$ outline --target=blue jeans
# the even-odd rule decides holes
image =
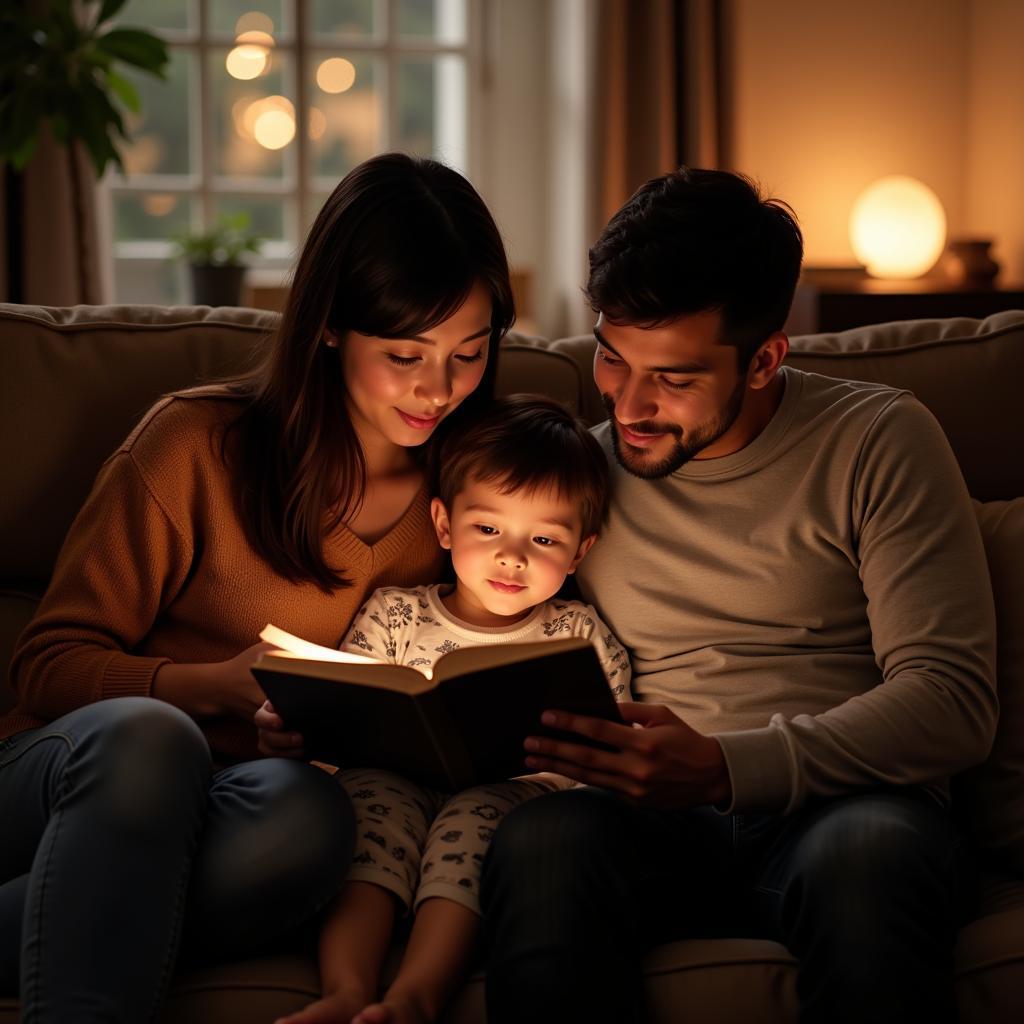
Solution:
[[[20,991],[24,1022],[149,1021],[157,1014],[182,941],[182,954],[197,962],[240,955],[257,950],[311,918],[339,889],[350,864],[354,831],[352,809],[342,789],[326,773],[303,763],[268,758],[213,771],[207,742],[196,724],[180,710],[154,699],[129,697],[99,701],[46,725],[0,742],[0,992]]]
[[[951,967],[959,865],[957,845],[947,812],[925,793],[912,790],[870,793],[815,803],[793,816],[721,816],[709,808],[667,813],[640,808],[600,789],[583,788],[544,795],[512,811],[496,832],[484,870],[481,895],[488,952],[486,979],[489,1024],[582,1020],[620,1024],[642,1019],[642,958],[651,945],[674,938],[743,935],[781,940],[799,960],[798,991],[803,1022],[953,1022],[956,1018]]]

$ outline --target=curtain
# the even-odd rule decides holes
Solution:
[[[707,167],[721,166],[724,160],[725,127],[723,2],[716,0],[601,0],[597,47],[596,160],[600,180],[597,215],[601,226],[643,182],[684,164]]]
[[[99,304],[105,301],[98,235],[95,172],[80,146],[71,150],[56,143],[45,127],[32,160],[20,175],[7,166],[4,170],[3,208],[4,246],[0,291],[3,301],[43,305]]]
[[[33,158],[20,174],[9,166],[3,167],[0,194],[0,301],[44,305],[100,304],[107,299],[99,239],[97,208],[97,184],[93,168],[80,144],[71,149],[58,144],[44,124]],[[20,0],[29,10],[44,10],[48,0]]]
[[[707,167],[728,167],[728,75],[725,67],[728,0],[550,0],[550,157],[547,267],[536,283],[541,326],[552,337],[588,332],[594,320],[579,286],[587,277],[586,253],[612,215],[643,182],[685,164]]]

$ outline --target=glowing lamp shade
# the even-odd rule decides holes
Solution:
[[[859,197],[851,210],[849,229],[852,247],[857,258],[872,276],[884,278],[910,278],[922,275],[936,263],[944,248],[946,233],[946,218],[941,204],[934,192],[921,182],[906,176],[887,176],[870,185]]]

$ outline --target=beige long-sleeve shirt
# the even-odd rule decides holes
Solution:
[[[748,446],[727,457],[689,462],[664,480],[643,480],[624,472],[611,453],[608,423],[595,428],[613,467],[613,502],[607,529],[577,572],[583,593],[631,652],[635,700],[665,704],[696,730],[719,738],[730,773],[734,811],[793,811],[811,796],[829,796],[885,785],[925,785],[944,798],[949,775],[986,757],[996,722],[994,610],[982,544],[962,476],[938,423],[910,394],[878,385],[841,381],[784,367],[785,393],[771,422]]]

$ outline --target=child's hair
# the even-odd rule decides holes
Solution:
[[[542,395],[518,394],[494,400],[485,413],[466,430],[448,437],[441,450],[438,495],[449,511],[457,494],[471,481],[486,483],[499,482],[502,494],[526,490],[527,494],[552,487],[560,496],[579,501],[583,537],[598,533],[607,511],[609,484],[608,461],[599,443],[582,422],[558,402]]]

